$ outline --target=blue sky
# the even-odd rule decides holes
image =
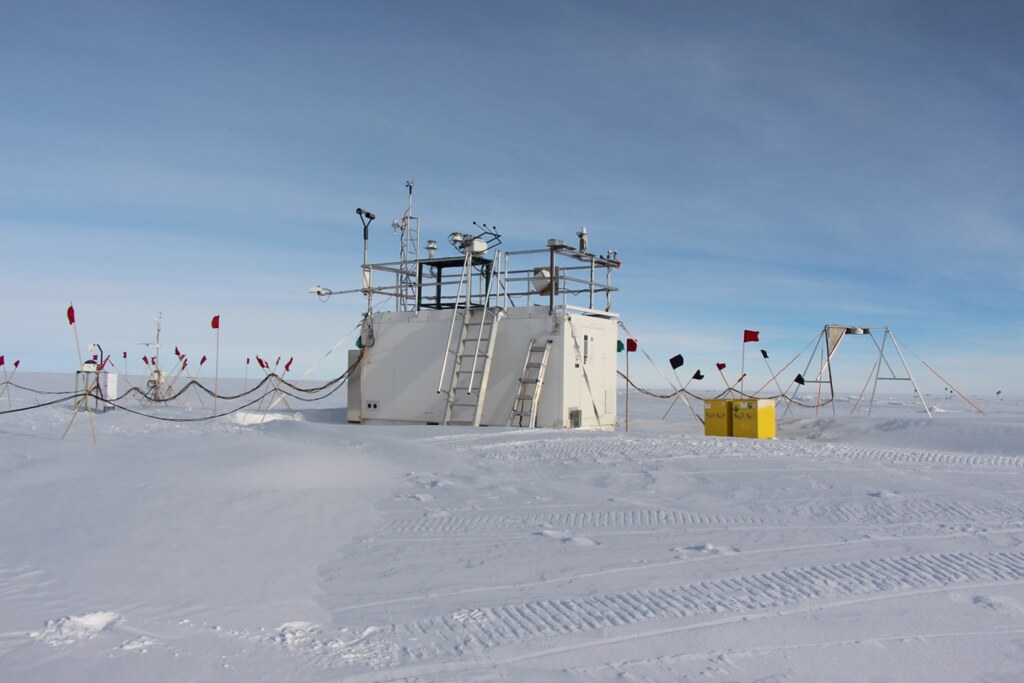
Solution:
[[[128,350],[134,371],[162,312],[165,339],[194,358],[214,353],[211,315],[221,314],[221,374],[241,375],[245,357],[293,357],[304,373],[358,323],[359,295],[321,303],[306,291],[315,283],[338,289],[358,287],[362,245],[356,206],[372,209],[383,227],[403,214],[406,180],[414,177],[423,240],[470,228],[473,220],[499,226],[507,249],[533,248],[587,226],[593,250],[616,249],[623,261],[615,309],[658,362],[682,352],[686,376],[720,361],[739,367],[743,328],[760,330],[762,347],[783,363],[815,339],[826,322],[891,328],[903,344],[958,385],[976,394],[1020,393],[1024,375],[1024,183],[1024,7],[1018,3],[858,2],[583,2],[7,3],[0,11],[0,354],[23,360],[23,371],[70,371],[76,366],[74,340],[63,313],[74,300],[82,346],[93,340],[117,356]],[[874,358],[850,343],[836,360],[841,393],[858,393]],[[371,242],[372,260],[396,260],[398,239],[381,226]],[[332,377],[345,362],[336,353],[311,376]],[[942,386],[912,357],[914,374],[933,391]],[[631,368],[652,385],[659,376],[639,361]]]

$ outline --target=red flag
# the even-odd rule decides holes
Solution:
[[[5,357],[2,355],[0,355],[0,366],[3,366],[5,363]]]
[[[123,359],[127,360],[127,353],[125,350],[123,353]]]
[[[265,363],[261,357],[257,355],[256,358],[258,365],[262,368],[266,367]]]
[[[16,360],[13,365],[16,370],[18,368],[20,364],[20,360]]]
[[[205,355],[203,355],[200,361],[200,366],[202,366],[207,360],[207,356]]]
[[[744,333],[743,343],[754,342],[759,342],[759,331],[749,330],[745,330]]]
[[[716,366],[719,371],[723,370],[727,367],[725,363],[717,363]]]
[[[285,365],[285,371],[287,372],[289,371],[293,361],[293,357],[289,359],[289,360]]]
[[[67,315],[68,321],[70,325],[75,325],[75,314],[74,310],[73,305],[68,307],[67,311]]]
[[[250,363],[251,358],[249,357],[247,357],[246,360],[246,365],[249,365]]]
[[[182,355],[178,347],[176,345],[174,351],[174,352],[176,356],[180,359],[182,356]]]
[[[632,338],[626,338],[626,352],[633,352],[637,351],[638,347],[638,343],[636,339]]]
[[[149,361],[147,357],[143,355],[142,360],[146,366],[147,365],[148,366],[149,365]]]
[[[188,364],[187,358],[183,358],[182,361],[182,369],[188,368],[187,367],[187,362]]]
[[[212,317],[211,324],[212,329],[219,329],[220,323],[220,318],[219,314]]]

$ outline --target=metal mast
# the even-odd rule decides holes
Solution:
[[[150,359],[151,369],[147,383],[147,389],[146,396],[154,400],[160,400],[164,398],[165,378],[164,374],[160,369],[159,361],[162,313],[158,313],[158,315],[155,319],[156,327],[156,335],[155,342],[142,342],[140,344],[154,350],[153,356]]]
[[[392,223],[392,228],[400,233],[400,259],[401,263],[400,286],[400,310],[408,310],[413,307],[416,297],[416,282],[415,265],[418,260],[419,236],[419,218],[412,215],[414,180],[407,180],[406,185],[408,192],[408,206],[401,220]]]

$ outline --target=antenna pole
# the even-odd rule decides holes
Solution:
[[[369,227],[371,223],[376,217],[372,212],[366,211],[361,208],[357,208],[356,212],[360,219],[363,226],[364,249],[363,252],[363,286],[364,292],[367,298],[368,308],[368,315],[372,313],[371,273],[368,261],[368,249]]]
[[[415,301],[417,297],[415,278],[411,270],[412,264],[418,260],[419,235],[418,224],[418,219],[412,215],[414,180],[410,179],[406,183],[408,194],[408,203],[407,208],[400,222],[396,221],[392,224],[393,228],[400,230],[400,278],[401,290],[398,305],[400,310],[407,310],[410,301]]]

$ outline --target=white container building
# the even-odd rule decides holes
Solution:
[[[588,252],[586,229],[579,231],[579,248],[551,239],[543,249],[498,252],[499,235],[484,225],[479,235],[450,234],[453,256],[435,257],[436,243],[428,242],[428,258],[418,259],[418,220],[411,216],[411,182],[409,212],[393,227],[402,229],[402,261],[391,263],[366,264],[364,248],[363,287],[368,303],[361,327],[360,348],[349,351],[348,422],[372,424],[403,423],[561,428],[614,429],[616,424],[618,317],[611,309],[613,288],[610,274],[621,265],[614,251],[601,256]],[[372,214],[358,210],[364,224],[364,241]],[[322,296],[336,293],[317,286],[312,290]]]

